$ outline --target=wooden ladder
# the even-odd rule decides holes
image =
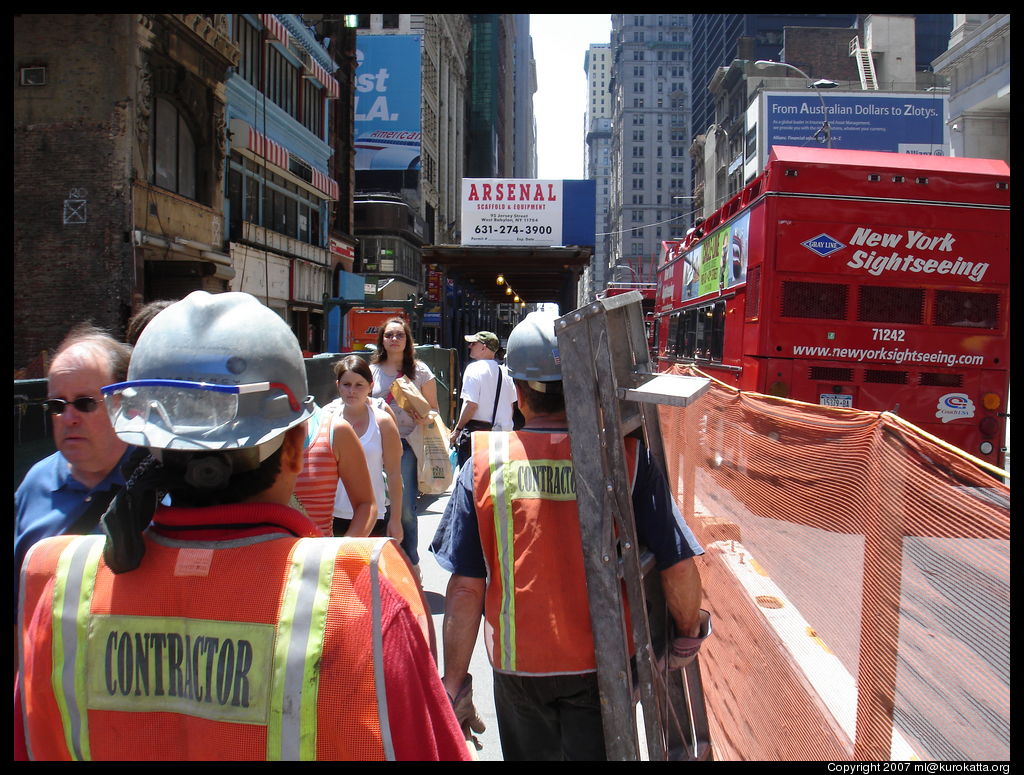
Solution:
[[[644,327],[640,292],[633,291],[586,305],[556,320],[555,329],[559,348],[570,437],[607,753],[610,760],[641,760],[636,720],[637,695],[642,705],[648,756],[651,760],[710,760],[712,756],[698,660],[682,671],[667,672],[665,654],[674,633],[652,552],[638,545],[623,441],[628,434],[642,437],[656,462],[667,472],[657,409],[658,404],[685,406],[708,390],[708,379],[654,373]],[[635,652],[635,674],[631,664],[627,627],[631,628]],[[632,621],[624,622],[622,598],[624,585]]]

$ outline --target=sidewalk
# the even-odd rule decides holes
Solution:
[[[438,496],[421,496],[417,502],[418,528],[418,544],[423,587],[432,615],[438,648],[439,672],[443,672],[443,618],[446,590],[450,575],[447,571],[440,567],[428,549],[448,501],[448,494]],[[486,725],[486,731],[476,736],[482,747],[476,754],[480,761],[503,761],[494,708],[491,670],[482,636],[482,624],[469,669],[473,677],[474,703],[479,715]]]

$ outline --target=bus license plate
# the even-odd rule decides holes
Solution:
[[[819,404],[824,406],[846,408],[852,408],[852,402],[853,396],[850,394],[820,394]]]

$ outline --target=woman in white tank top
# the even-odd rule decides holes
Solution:
[[[334,368],[340,397],[338,401],[342,410],[340,414],[353,428],[363,448],[373,487],[377,511],[377,520],[369,535],[393,537],[400,542],[403,536],[400,508],[393,508],[385,524],[385,504],[402,504],[402,485],[401,466],[402,446],[396,423],[391,413],[370,397],[373,381],[370,369],[366,361],[358,356],[348,356],[337,363]],[[345,488],[338,486],[334,507],[334,518],[347,521],[352,519],[352,508]]]

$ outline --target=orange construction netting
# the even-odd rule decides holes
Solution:
[[[706,606],[715,614],[714,634],[701,652],[702,677],[716,760],[1009,760],[1010,720],[1009,487],[977,461],[890,414],[823,407],[735,390],[713,380],[711,390],[689,408],[659,407],[669,476],[684,514],[707,551],[700,561]]]

